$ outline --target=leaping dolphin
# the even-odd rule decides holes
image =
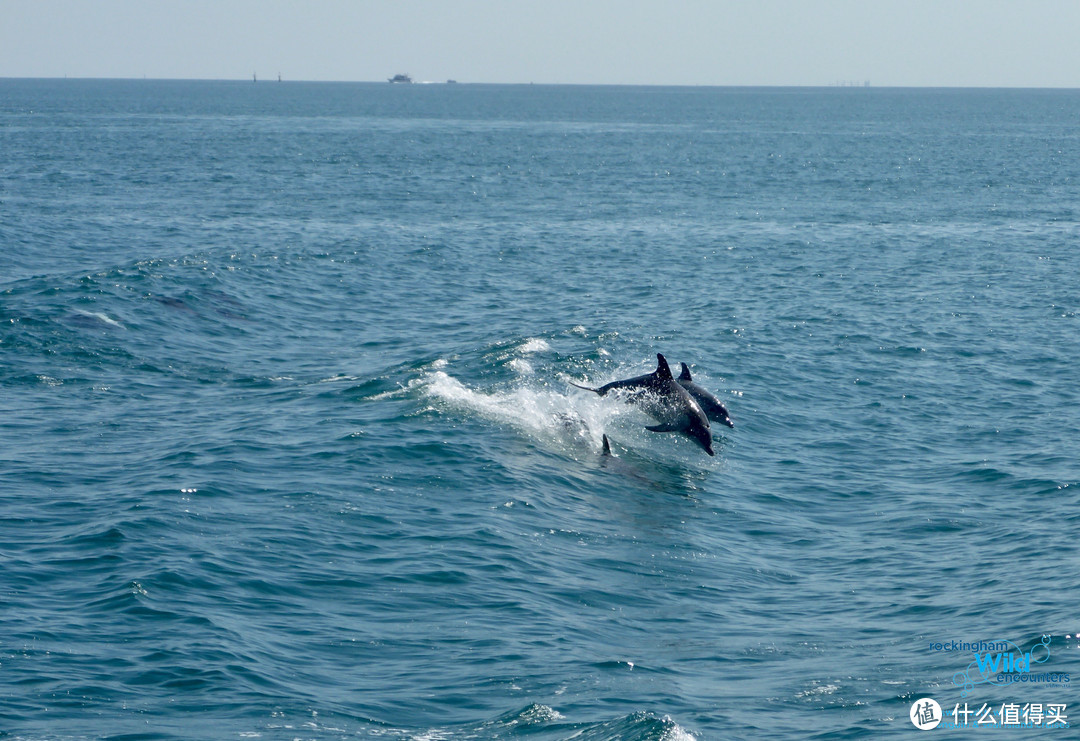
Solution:
[[[715,395],[693,382],[687,363],[681,363],[682,372],[676,380],[700,406],[710,421],[721,422],[729,427],[735,428],[726,408]]]
[[[571,382],[573,386],[605,396],[609,391],[623,392],[629,401],[637,404],[648,414],[658,420],[661,424],[645,427],[652,432],[678,432],[696,441],[710,456],[714,455],[708,418],[702,408],[674,378],[664,355],[657,353],[658,367],[653,373],[628,379],[612,382],[598,388],[591,388]]]

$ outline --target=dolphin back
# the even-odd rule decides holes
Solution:
[[[585,390],[591,391],[601,396],[605,396],[608,392],[617,390],[634,392],[649,391],[656,391],[666,381],[673,378],[669,365],[663,355],[658,353],[658,367],[654,372],[632,378],[614,381],[597,388],[588,387],[569,381],[570,385]]]

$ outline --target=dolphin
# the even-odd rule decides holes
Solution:
[[[681,363],[682,372],[676,380],[700,406],[710,421],[721,422],[734,429],[734,424],[729,415],[728,411],[715,395],[693,382],[690,371],[686,363]]]
[[[710,456],[714,455],[708,418],[702,408],[674,378],[665,357],[658,352],[658,368],[653,373],[628,379],[612,382],[598,388],[591,388],[571,382],[573,386],[605,396],[610,391],[623,392],[630,402],[637,404],[661,424],[645,427],[652,432],[678,432],[697,442]]]
[[[662,484],[653,476],[647,475],[648,469],[642,469],[631,463],[626,462],[623,458],[615,456],[612,451],[610,441],[606,434],[602,435],[602,448],[599,466],[610,473],[624,477],[629,481],[642,484],[655,489],[663,488]]]
[[[626,474],[631,475],[635,478],[643,478],[640,474],[635,471],[619,458],[614,455],[611,449],[610,441],[607,435],[603,433],[602,438],[602,447],[600,463],[601,467]]]
[[[588,424],[584,418],[577,414],[572,412],[568,413],[558,412],[553,415],[555,421],[563,432],[575,437],[586,437],[589,432],[589,428]]]

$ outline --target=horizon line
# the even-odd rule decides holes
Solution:
[[[745,88],[868,89],[982,90],[1080,90],[1080,86],[1024,85],[960,85],[938,84],[929,85],[907,84],[876,85],[868,81],[856,82],[845,80],[828,83],[637,83],[615,82],[529,82],[460,81],[451,78],[444,80],[423,80],[404,84],[417,86],[454,84],[464,85],[575,87],[653,87],[712,88]],[[374,80],[288,79],[271,76],[260,80],[244,77],[155,77],[65,76],[0,75],[0,80],[87,81],[201,82],[231,82],[251,84],[266,83],[347,84],[390,84],[388,79]]]

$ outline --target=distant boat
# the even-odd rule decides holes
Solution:
[[[407,74],[397,74],[387,80],[391,83],[412,83],[413,81],[411,77]]]
[[[453,79],[448,79],[447,82],[447,84],[457,84],[457,80]]]

